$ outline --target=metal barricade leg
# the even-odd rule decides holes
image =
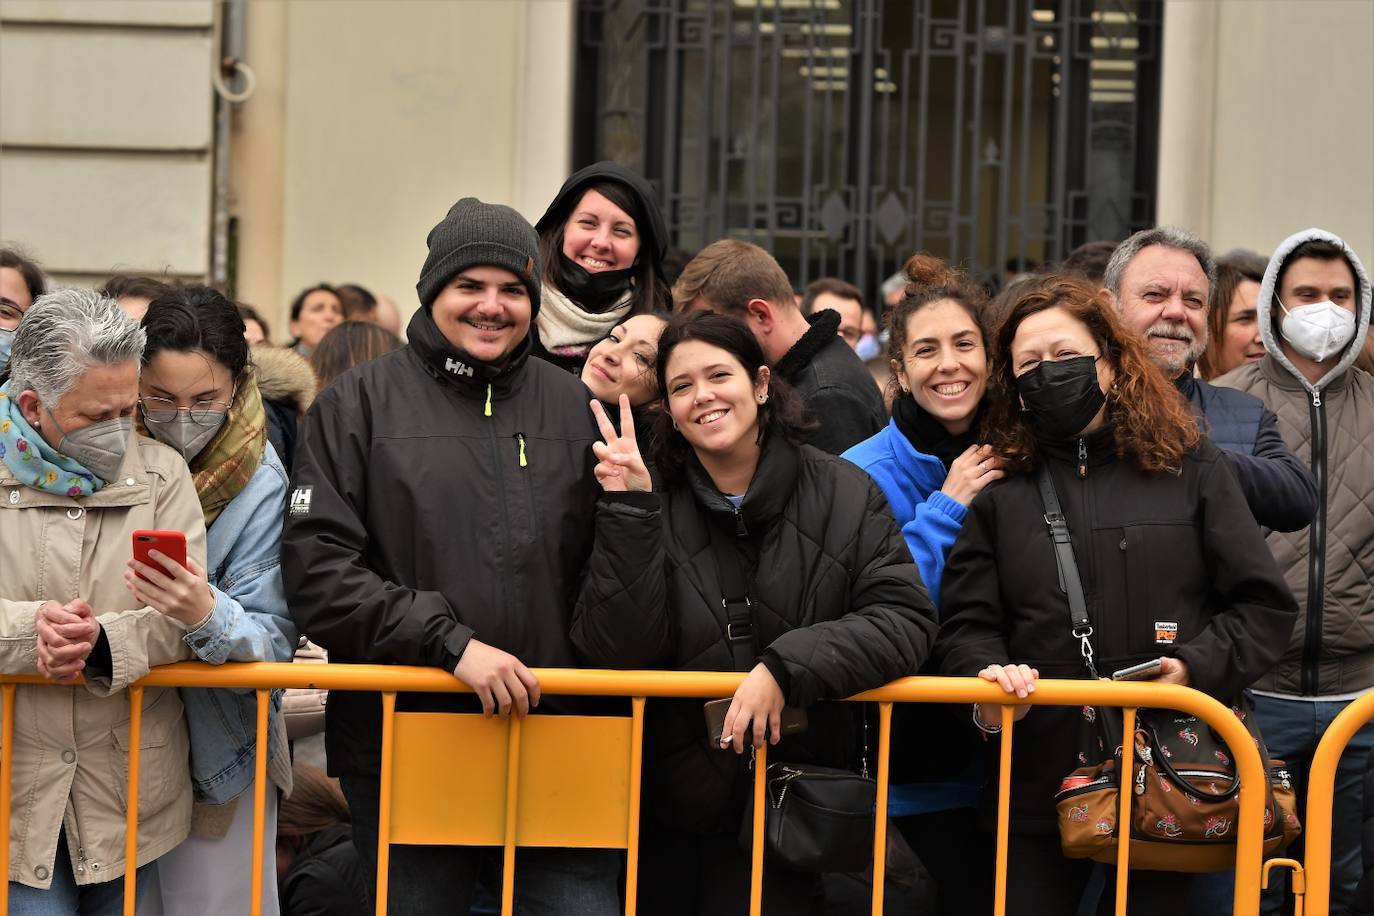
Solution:
[[[268,719],[271,689],[260,689],[256,691],[257,709],[255,759],[254,806],[251,884],[250,916],[261,916],[263,885],[264,833],[266,810],[268,734]]]
[[[141,761],[141,726],[144,687],[134,685],[127,690],[130,705],[129,756],[126,825],[124,890],[123,916],[136,916],[137,882],[136,878],[139,789]]]
[[[392,781],[394,758],[394,740],[396,692],[382,693],[382,727],[378,824],[378,839],[376,861],[376,916],[387,916],[388,881],[389,875],[389,852],[391,825]]]
[[[879,738],[877,760],[877,788],[873,869],[872,916],[883,916],[887,843],[890,748],[890,728],[892,712],[892,702],[879,703]]]
[[[629,791],[630,795],[626,864],[625,903],[625,916],[635,916],[637,904],[637,886],[642,764],[642,753],[645,701],[645,697],[635,697],[632,701],[632,729]]]
[[[502,899],[502,916],[514,916],[514,891],[520,763],[520,751],[522,720],[512,712],[510,716],[508,738],[509,743],[503,860]]]
[[[760,916],[761,911],[764,864],[764,846],[765,816],[767,803],[766,790],[767,750],[768,746],[766,742],[755,751],[754,772],[753,838],[751,860],[750,916]]]

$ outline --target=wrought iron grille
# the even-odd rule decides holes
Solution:
[[[640,171],[654,183],[675,244],[689,253],[722,236],[752,240],[773,252],[799,288],[820,275],[842,276],[871,292],[915,250],[936,253],[991,279],[1007,266],[1057,259],[1085,240],[1118,239],[1153,222],[1162,0],[579,0],[574,152],[579,165],[609,157]]]

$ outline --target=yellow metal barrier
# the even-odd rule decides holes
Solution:
[[[270,691],[281,686],[381,693],[383,717],[376,911],[385,916],[390,843],[425,842],[504,847],[502,913],[513,913],[516,847],[520,845],[572,845],[627,849],[626,915],[635,914],[642,734],[645,697],[714,698],[731,695],[744,676],[736,673],[535,669],[544,695],[620,696],[633,699],[627,727],[616,719],[545,717],[491,721],[476,716],[396,713],[396,694],[402,692],[467,692],[467,687],[441,670],[389,666],[185,663],[158,668],[129,689],[131,709],[126,868],[137,862],[137,817],[142,690],[149,687],[221,687],[256,691],[258,747],[266,745]],[[995,915],[1005,914],[1012,740],[1014,736],[1013,705],[1122,706],[1125,734],[1132,733],[1137,707],[1167,708],[1195,715],[1210,724],[1233,751],[1240,778],[1234,913],[1258,912],[1267,774],[1245,727],[1228,708],[1200,692],[1177,686],[1134,682],[1040,681],[1034,694],[1007,706],[1008,696],[993,684],[974,678],[907,678],[848,699],[879,703],[877,808],[887,808],[892,703],[1003,704],[996,854]],[[452,811],[431,792],[413,792],[404,778],[411,759],[458,735],[486,742],[501,778],[500,803],[481,824],[434,816],[434,809]],[[608,824],[601,806],[570,803],[567,784],[538,771],[541,761],[565,765],[567,751],[589,743],[568,731],[574,723],[590,728],[608,751],[595,757],[580,753],[576,770],[584,776],[610,760],[613,772],[598,777],[594,793],[624,790],[624,801],[614,804],[621,823]],[[1330,790],[1335,763],[1329,763],[1324,823],[1309,799],[1309,913],[1324,914],[1329,873]],[[0,676],[3,710],[0,758],[0,824],[9,824],[15,684],[47,684],[33,676]],[[750,913],[757,916],[762,902],[763,827],[767,745],[756,757]],[[259,916],[263,880],[263,823],[267,785],[265,754],[256,755],[251,914]],[[1351,705],[1331,727],[1318,752],[1315,772],[1374,711],[1373,693]],[[882,916],[887,819],[878,817],[874,840],[872,914]],[[1116,912],[1125,915],[1130,843],[1119,847]],[[134,916],[136,882],[125,881],[125,916]],[[1120,824],[1130,824],[1131,792],[1121,792]],[[0,861],[8,862],[9,830],[0,828]],[[1132,769],[1133,742],[1124,742],[1122,772]],[[520,805],[525,793],[541,805]],[[472,768],[464,768],[463,780],[475,779]],[[0,899],[0,916],[8,912],[7,899]],[[1331,742],[1336,750],[1322,757]]]
[[[1374,716],[1374,691],[1370,691],[1353,701],[1337,715],[1323,735],[1314,753],[1307,780],[1307,802],[1305,832],[1305,875],[1306,891],[1305,912],[1312,916],[1327,916],[1330,904],[1331,864],[1334,790],[1337,767],[1348,743],[1357,731]]]

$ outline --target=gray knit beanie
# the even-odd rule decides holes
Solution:
[[[473,197],[466,197],[457,202],[427,236],[428,253],[416,288],[422,306],[428,308],[444,287],[456,274],[469,267],[487,265],[506,269],[517,275],[529,291],[532,315],[537,315],[540,303],[540,267],[537,235],[527,220],[512,208],[503,205],[487,204]]]

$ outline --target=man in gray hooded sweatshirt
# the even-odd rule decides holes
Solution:
[[[1374,686],[1374,378],[1354,366],[1370,324],[1371,286],[1360,260],[1341,238],[1318,228],[1293,234],[1277,248],[1266,271],[1256,305],[1267,355],[1215,381],[1257,395],[1276,415],[1283,438],[1312,469],[1318,496],[1317,514],[1308,528],[1291,533],[1271,532],[1266,539],[1299,603],[1300,617],[1288,649],[1276,669],[1253,685],[1256,715],[1270,754],[1287,762],[1303,788],[1316,743],[1337,714],[1354,698]],[[1360,876],[1361,856],[1362,775],[1374,744],[1374,724],[1357,731],[1337,770],[1330,913],[1346,914]],[[1265,895],[1264,912],[1279,913],[1282,899],[1271,891]]]

